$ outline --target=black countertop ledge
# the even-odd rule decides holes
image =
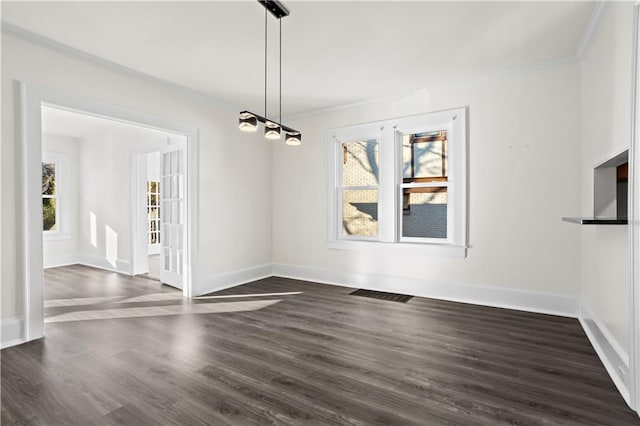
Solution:
[[[607,218],[585,217],[563,217],[562,220],[568,222],[584,225],[624,225],[628,224],[628,220],[625,218]]]

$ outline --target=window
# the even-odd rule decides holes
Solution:
[[[67,153],[43,152],[42,161],[42,183],[41,187],[43,239],[45,241],[70,239],[71,221],[71,204],[72,191],[70,188],[70,157]]]
[[[57,206],[58,197],[56,188],[57,184],[56,173],[56,162],[50,161],[42,162],[42,203],[43,225],[43,232],[54,232],[59,231],[60,215]]]
[[[437,131],[408,134],[402,134],[402,188],[403,215],[401,222],[401,238],[424,238],[447,239],[447,193],[448,179],[447,174],[446,129]]]
[[[361,248],[363,243],[394,243],[407,247],[436,247],[445,251],[466,254],[466,108],[452,110],[377,122],[333,130],[329,134],[330,193],[329,246],[336,248]]]
[[[360,140],[348,141],[341,143],[342,155],[341,181],[342,231],[342,236],[374,237],[378,235],[378,183],[379,179],[378,166],[378,142],[375,138],[366,140]]]
[[[160,183],[156,181],[147,181],[147,206],[148,228],[148,245],[160,244]]]

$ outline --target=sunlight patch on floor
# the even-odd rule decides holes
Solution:
[[[296,295],[304,293],[302,292],[282,292],[278,293],[264,293],[244,294],[230,295],[208,296],[202,296],[194,297],[195,300],[213,299],[236,298],[261,297],[285,296],[290,295]]]
[[[54,323],[76,321],[115,319],[145,317],[199,314],[226,313],[256,311],[280,302],[282,300],[243,301],[202,304],[138,307],[98,310],[87,310],[72,312],[50,316],[45,319],[45,323]]]
[[[175,292],[146,294],[138,296],[130,297],[117,303],[123,303],[146,302],[164,301],[181,300],[183,297],[183,292]]]
[[[44,300],[44,306],[46,308],[76,306],[89,305],[103,303],[127,303],[146,302],[167,301],[180,300],[183,296],[181,292],[169,292],[165,293],[153,293],[130,297],[131,296],[110,296],[98,297],[78,298],[60,299]]]
[[[108,302],[112,302],[120,300],[124,297],[122,296],[107,296],[103,297],[74,298],[64,299],[60,299],[44,300],[44,308],[75,306],[88,305]]]
[[[44,305],[45,308],[67,307],[98,304],[103,303],[112,303],[116,304],[127,303],[152,302],[170,301],[181,300],[184,295],[180,292],[175,292],[153,293],[134,296],[110,296],[45,300]],[[273,297],[296,295],[302,294],[304,292],[276,292],[274,293],[261,293],[206,296],[193,297],[194,300],[210,300],[236,298]]]

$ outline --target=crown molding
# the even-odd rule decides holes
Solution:
[[[589,21],[586,27],[575,55],[579,59],[581,59],[589,48],[596,34],[602,17],[608,5],[608,0],[598,0],[593,10]]]
[[[51,50],[57,53],[87,62],[101,67],[108,70],[139,80],[193,97],[205,102],[210,103],[222,108],[236,111],[242,109],[237,105],[231,104],[220,99],[197,90],[150,75],[119,64],[84,51],[53,40],[2,20],[0,21],[2,33],[13,36],[22,40]]]

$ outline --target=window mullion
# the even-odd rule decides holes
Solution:
[[[396,223],[397,219],[396,204],[396,156],[395,131],[392,126],[388,125],[381,129],[379,151],[380,155],[379,200],[379,235],[380,241],[387,242],[396,242]]]

